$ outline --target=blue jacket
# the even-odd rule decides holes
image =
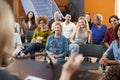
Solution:
[[[99,30],[96,24],[93,24],[92,26],[92,30],[91,28],[92,32],[93,44],[100,44],[103,40],[105,35],[106,29],[107,31],[107,26],[106,25],[102,25],[102,26]]]
[[[58,41],[59,41],[59,43],[56,49],[58,50],[58,53],[53,53],[52,51],[52,53],[57,55],[58,54],[64,54],[64,56],[62,57],[57,59],[58,64],[59,63],[63,62],[68,51],[68,42],[66,38],[61,34]],[[50,49],[51,51],[50,47],[51,49],[50,45],[51,47],[51,41],[57,38],[54,37],[54,34],[53,34],[49,36],[47,40],[45,51],[46,52],[47,51],[51,52]]]

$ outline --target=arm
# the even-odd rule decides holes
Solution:
[[[71,43],[75,43],[75,39],[74,41],[75,37],[75,33],[76,35],[75,31],[73,32],[72,33],[70,41]]]
[[[100,64],[102,64],[106,65],[108,62],[108,60],[107,55],[108,55],[111,50],[112,52],[113,46],[113,41],[110,46],[103,55],[101,59],[100,60]]]
[[[45,54],[46,52],[49,56],[51,53],[49,51],[49,43],[51,39],[51,35],[50,35],[47,40],[45,50]]]
[[[92,43],[92,31],[90,30],[88,30],[88,43]]]
[[[119,63],[120,62],[116,60],[112,60],[106,59],[105,62],[109,64],[118,65]]]
[[[36,28],[33,34],[32,40],[30,41],[35,42],[36,41],[37,33],[37,28]]]
[[[109,37],[108,32],[109,34],[108,29],[105,34],[104,40],[104,44],[108,49],[109,47],[110,46],[108,42],[109,42]]]
[[[108,42],[104,42],[104,44],[108,49],[110,45],[109,46]]]
[[[20,33],[22,35],[24,35],[24,29],[27,25],[24,20],[23,20],[21,24]]]

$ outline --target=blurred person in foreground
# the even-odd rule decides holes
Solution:
[[[0,0],[0,66],[5,66],[9,63],[9,59],[11,56],[14,49],[13,41],[14,27],[13,29],[14,23],[14,18],[11,10],[9,6],[4,0]],[[8,72],[4,70],[0,69],[0,80],[20,80],[15,76],[14,76]]]

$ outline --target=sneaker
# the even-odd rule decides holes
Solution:
[[[21,53],[20,56],[23,57],[26,55],[23,53]]]

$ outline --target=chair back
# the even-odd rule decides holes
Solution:
[[[89,57],[94,57],[101,58],[103,53],[102,45],[90,44],[84,44],[80,45],[80,53],[82,53],[84,57],[85,56],[86,58],[86,56]]]
[[[34,30],[29,30],[26,32],[26,36],[27,42],[31,42],[32,36],[33,38]]]
[[[114,59],[113,50],[109,52],[107,56],[107,58],[111,60],[116,60]]]
[[[84,57],[95,57],[99,59],[102,57],[103,52],[102,45],[88,44],[83,44],[81,45],[80,46],[80,53],[82,53]],[[90,60],[90,62],[85,60],[81,63],[81,67],[82,69],[93,70],[97,70],[99,67],[99,62],[97,61],[94,63],[93,64]]]

